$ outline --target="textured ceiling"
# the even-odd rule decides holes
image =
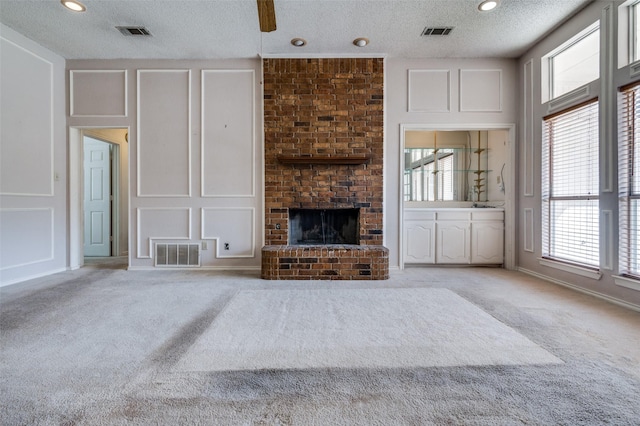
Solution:
[[[437,57],[499,57],[510,58],[519,57],[535,42],[587,4],[592,0],[501,0],[499,7],[491,12],[480,13],[477,7],[481,0],[275,0],[277,30],[270,33],[259,33],[256,0],[83,0],[88,10],[84,13],[73,13],[63,8],[58,0],[0,0],[0,22],[68,59],[156,58],[161,59],[193,59],[244,58],[260,56],[380,56],[414,58]],[[115,26],[145,26],[154,35],[148,38],[124,37]],[[421,33],[426,26],[448,26],[454,28],[449,36],[420,37]],[[290,39],[300,36],[309,42],[304,48],[290,46]],[[370,38],[370,44],[362,49],[351,43],[358,37]]]

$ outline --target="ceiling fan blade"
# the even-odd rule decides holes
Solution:
[[[260,28],[261,32],[270,32],[276,30],[276,20],[275,15],[274,0],[257,0],[258,13]]]

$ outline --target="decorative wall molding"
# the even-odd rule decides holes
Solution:
[[[251,258],[255,257],[256,236],[255,221],[255,208],[251,207],[212,207],[210,208],[201,208],[201,240],[216,240],[216,258]],[[225,250],[224,243],[234,244],[235,241],[239,244],[244,244],[239,251],[235,251],[235,246]],[[241,230],[246,230],[245,235],[241,235]],[[242,242],[238,241],[239,238],[245,238]],[[230,254],[224,255],[227,250]]]
[[[524,222],[523,226],[524,238],[524,245],[523,250],[527,252],[534,252],[535,248],[534,237],[534,208],[524,208]]]
[[[32,74],[39,71],[35,64],[42,63],[46,74],[36,76],[20,73],[20,77],[25,79],[23,88],[17,81],[7,90],[3,90],[2,96],[11,103],[12,108],[3,112],[1,123],[4,138],[16,138],[33,141],[26,150],[23,144],[6,141],[2,144],[2,155],[0,159],[0,195],[54,197],[54,137],[55,133],[54,79],[53,62],[3,37],[0,37],[0,50],[2,57],[0,64],[4,73],[8,67],[17,62],[11,55],[26,54],[25,59],[31,58],[37,60],[28,70]],[[13,131],[12,127],[25,116],[29,116],[31,120],[29,125]],[[38,97],[25,97],[24,88],[29,87],[30,93],[38,93]],[[39,108],[48,108],[48,111],[35,110]],[[35,117],[39,117],[43,120],[38,122]],[[30,183],[34,188],[29,188]]]
[[[127,70],[69,70],[69,87],[70,117],[128,117],[128,75]],[[113,111],[104,110],[104,112],[94,111],[94,113],[86,112],[82,112],[83,106],[81,100],[76,98],[82,94],[87,94],[91,98],[86,100],[96,108],[105,108],[114,107]],[[96,80],[86,85],[80,82],[81,76],[88,77],[92,76]],[[105,100],[112,100],[118,93],[121,98],[117,100],[119,105],[111,105]]]
[[[139,69],[137,73],[137,124],[136,165],[137,197],[191,197],[192,178],[191,155],[191,69],[159,69],[145,70]],[[179,85],[180,81],[164,82],[163,89],[150,92],[161,99],[145,99],[142,93],[145,75],[156,76],[161,74],[172,75],[185,74],[187,79],[184,93],[175,93],[170,91],[180,89]],[[186,110],[184,129],[177,129],[176,120],[167,122],[167,118],[179,113]],[[149,191],[148,186],[171,187],[182,187],[173,191],[162,192],[155,188]],[[161,149],[154,149],[150,148],[145,152],[146,146],[158,141],[159,139],[165,142]],[[149,104],[151,118],[150,125],[145,125],[144,120],[147,114],[145,107]],[[167,173],[168,170],[175,170],[179,165],[180,156],[182,157],[184,170],[173,173]],[[184,177],[184,182],[175,183],[175,176]],[[152,153],[158,153],[153,161],[149,160]]]
[[[451,112],[451,71],[447,69],[436,69],[414,70],[409,69],[408,72],[408,79],[407,96],[408,100],[407,109],[408,112],[442,112],[446,113]]]
[[[533,59],[529,59],[524,65],[524,84],[523,91],[524,95],[523,104],[523,127],[524,143],[523,152],[524,156],[523,161],[524,165],[523,172],[523,178],[524,188],[523,195],[526,197],[533,197],[535,192],[534,143],[534,102],[533,98],[534,88],[534,82]]]
[[[175,207],[145,207],[136,209],[136,258],[141,259],[151,259],[153,251],[152,248],[153,240],[191,240],[192,220],[191,208]],[[146,227],[154,227],[149,225],[153,219],[151,216],[156,213],[156,219],[159,219],[157,229],[150,229],[147,236],[143,234],[143,221]],[[170,233],[170,225],[180,225],[185,229],[177,229]],[[180,215],[186,214],[186,220]],[[180,224],[181,219],[184,223]]]
[[[609,270],[613,270],[614,257],[613,254],[614,247],[613,240],[614,231],[613,224],[613,210],[601,210],[601,221],[600,228],[602,233],[600,243],[602,248],[600,253],[601,257],[601,268]]]
[[[54,223],[54,208],[50,207],[45,207],[41,208],[4,208],[0,209],[0,233],[2,236],[2,264],[0,271],[37,264],[54,260],[54,248],[55,244]],[[16,251],[16,246],[23,246],[21,250],[17,250],[17,252],[23,253],[34,254],[39,257],[27,260],[21,260],[17,263],[11,264],[5,264],[8,254]],[[16,238],[12,238],[14,232],[9,232],[8,229],[15,231],[19,226],[11,223],[7,215],[14,214],[18,215],[18,223],[29,223],[29,230],[21,230],[19,234]],[[30,233],[35,237],[33,241],[29,241]],[[39,217],[34,217],[38,212],[43,214]],[[43,242],[49,242],[48,246],[43,246]],[[29,220],[26,216],[30,215],[34,216]],[[43,235],[48,235],[48,238],[42,238]],[[28,246],[30,250],[23,250]]]
[[[255,69],[225,69],[221,70],[201,70],[201,197],[222,197],[226,198],[255,197],[255,162],[256,158]],[[222,86],[233,93],[236,97],[242,94],[250,98],[247,104],[232,102],[240,99],[230,99],[229,94],[223,92],[217,96],[207,93],[209,78],[232,78],[234,74],[242,79],[246,76],[248,80],[239,84],[235,81],[226,82]],[[220,143],[240,142],[232,149],[228,149],[226,153]],[[227,188],[236,189],[237,192],[223,192]],[[241,93],[244,89],[249,93]],[[213,135],[210,141],[209,134]],[[242,86],[246,83],[247,87]]]
[[[503,81],[501,69],[459,69],[459,112],[503,112]]]

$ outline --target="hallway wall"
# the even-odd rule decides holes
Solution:
[[[66,223],[67,165],[65,109],[65,60],[5,26],[0,24],[0,79],[1,89],[0,126],[1,130],[0,143],[0,286],[65,270],[67,263],[67,228]]]

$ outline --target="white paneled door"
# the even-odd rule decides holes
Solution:
[[[111,144],[84,136],[84,256],[94,257],[111,256],[111,248],[110,238],[111,230],[111,193],[110,189],[111,175],[111,163],[110,158]]]

